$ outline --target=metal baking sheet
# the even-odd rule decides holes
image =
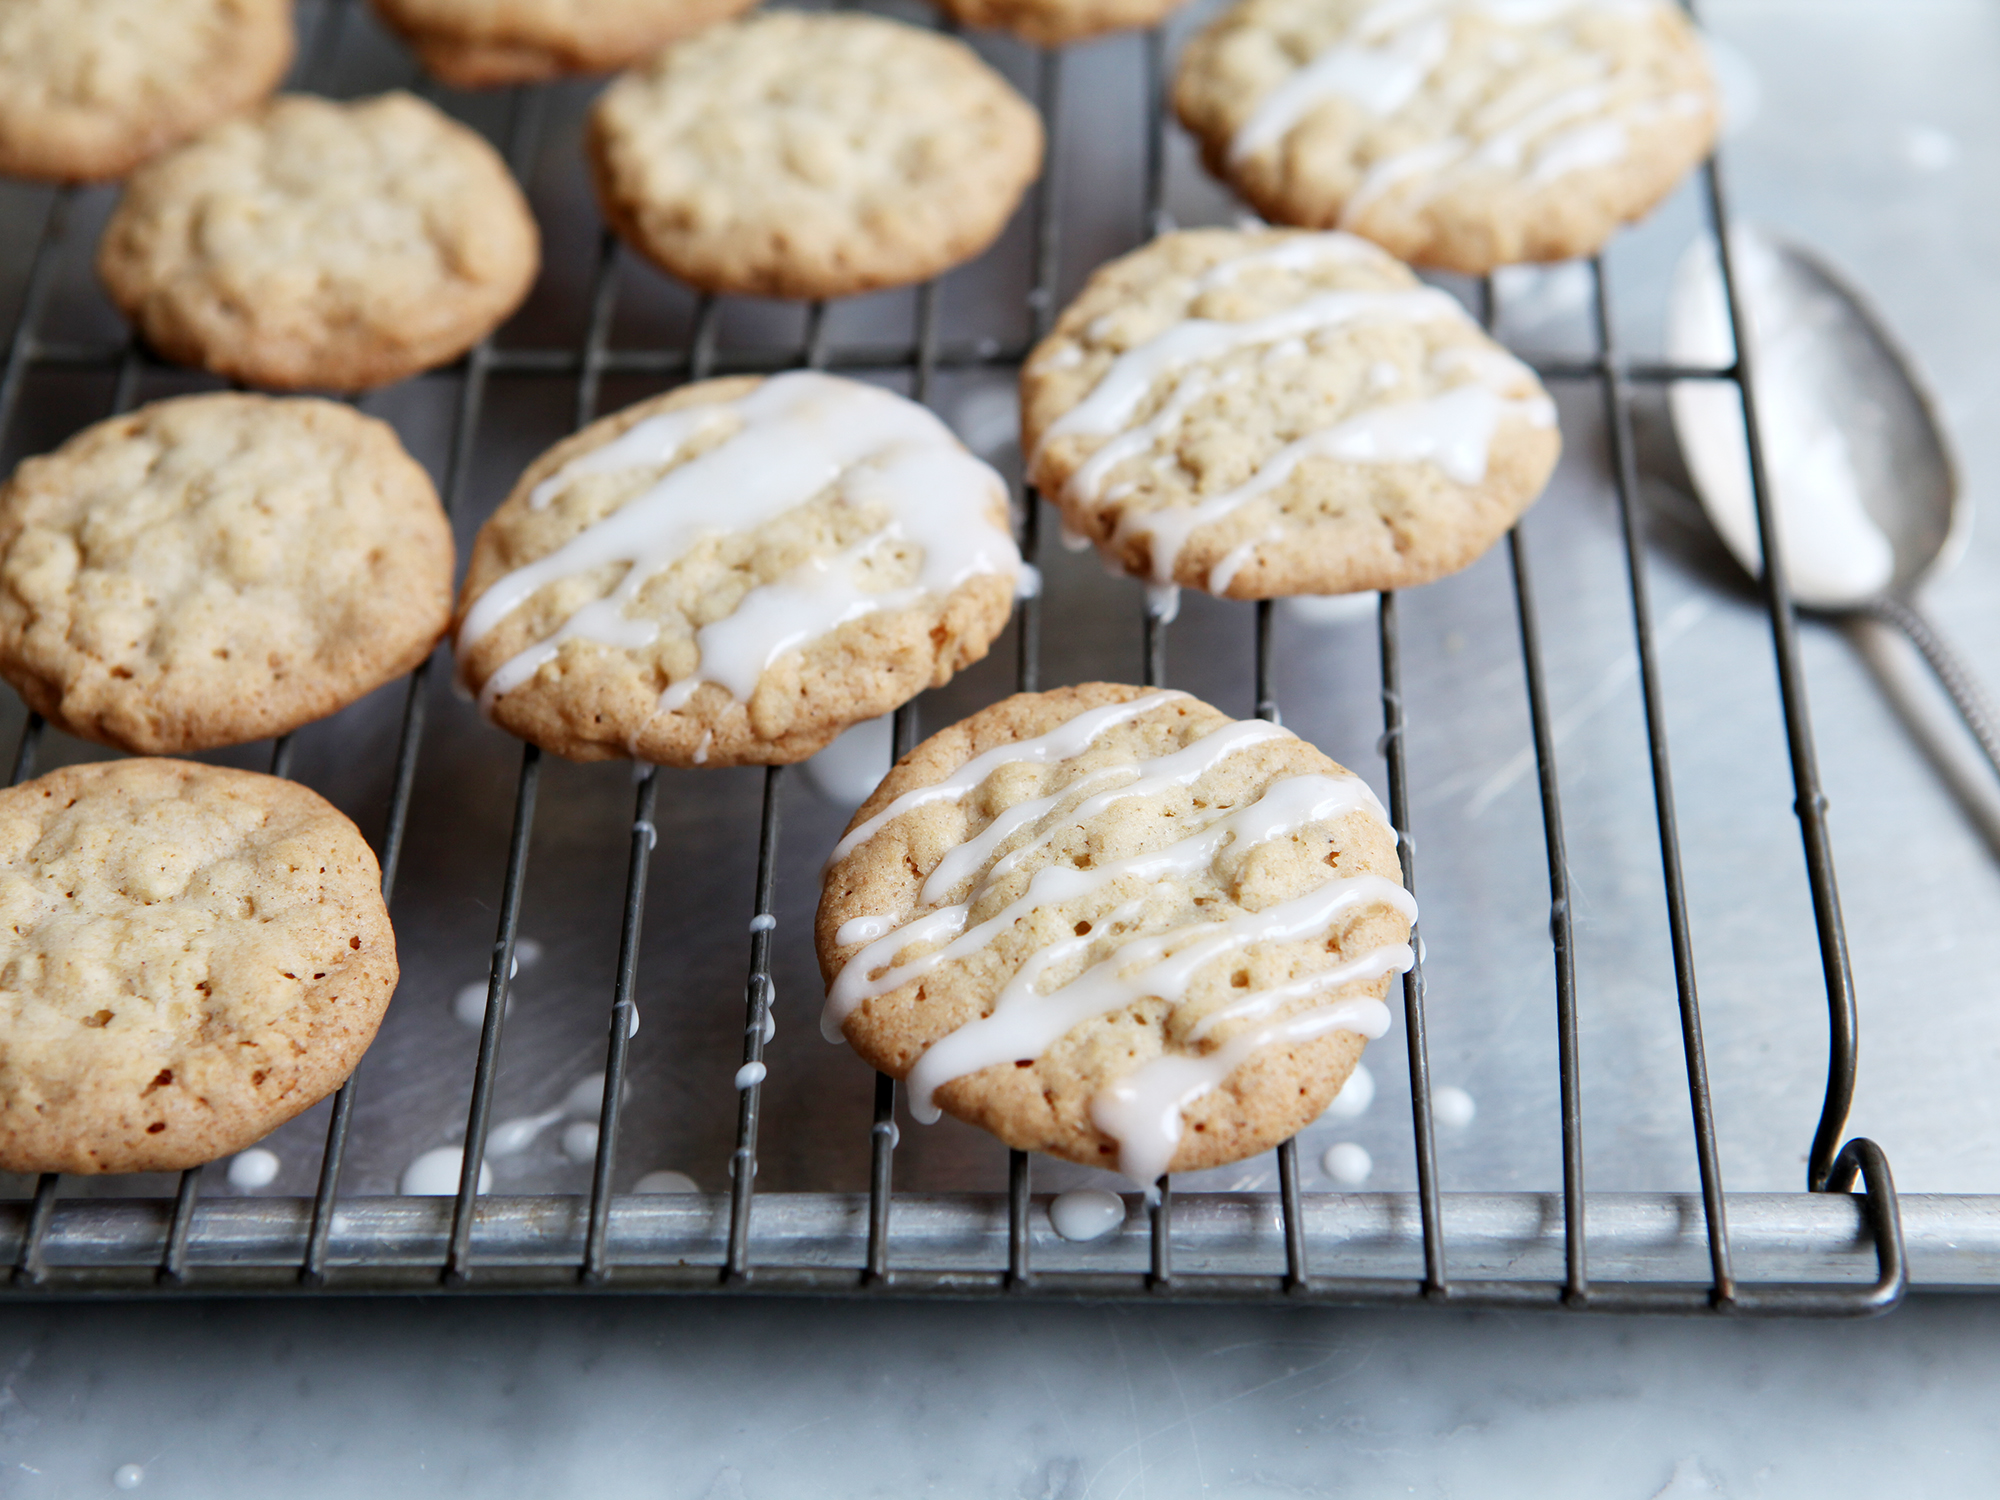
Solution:
[[[2000,1042],[2000,800],[1908,651],[1869,628],[1807,623],[1803,641],[1861,1005],[1861,1078],[1850,1129],[1884,1145],[1905,1193],[2000,1193],[2000,1099],[1987,1084]],[[1693,509],[1658,404],[1640,411],[1651,569],[1724,1183],[1732,1192],[1797,1193],[1825,1080],[1826,1008],[1763,606]],[[2000,287],[1978,247],[2000,229],[1993,15],[1973,4],[1923,6],[1915,23],[1964,31],[1962,76],[1908,75],[1880,63],[1904,25],[1883,7],[1814,10],[1812,48],[1787,45],[1781,7],[1712,4],[1739,118],[1728,148],[1738,211],[1817,245],[1871,291],[1934,377],[1975,494],[2000,460],[1988,327]],[[1433,1084],[1465,1090],[1477,1113],[1438,1139],[1448,1192],[1551,1191],[1561,1184],[1547,876],[1511,583],[1503,548],[1457,576],[1399,598]],[[1697,1185],[1626,580],[1597,386],[1558,385],[1565,459],[1524,529],[1538,587],[1574,885],[1587,1180],[1591,1190],[1686,1193]],[[452,692],[442,658],[429,681],[428,721],[394,908],[405,977],[380,1037],[360,1069],[341,1198],[390,1195],[415,1156],[462,1139],[521,748]],[[728,1188],[762,776],[757,770],[663,771],[616,1188],[672,1170],[712,1193]],[[544,762],[493,1121],[545,1119],[526,1147],[490,1158],[496,1195],[588,1192],[564,1100],[603,1068],[632,814],[632,768]],[[778,999],[760,1139],[759,1196],[866,1192],[873,1075],[818,1034],[819,979],[809,936],[819,866],[853,806],[810,772],[785,779],[773,970]],[[1062,71],[1060,296],[1145,236],[1145,40],[1127,35],[1070,50]],[[545,234],[543,277],[500,348],[575,351],[585,337],[600,229],[581,166],[580,127],[593,85],[539,90],[539,139],[525,180]],[[1322,623],[1279,609],[1277,691],[1285,723],[1383,789],[1374,617]],[[1052,544],[1044,548],[1043,684],[1140,677],[1142,591]],[[491,376],[456,519],[461,553],[526,461],[574,425],[577,378],[510,367]],[[404,698],[399,684],[296,736],[292,772],[379,833]],[[1401,1022],[1366,1055],[1378,1095],[1359,1117],[1321,1120],[1300,1139],[1307,1193],[1344,1191],[1319,1166],[1326,1145],[1351,1140],[1371,1154],[1370,1192],[1407,1192],[1415,1182]],[[1015,349],[1029,336],[1034,226],[1025,212],[987,256],[943,280],[940,309],[947,346]],[[1243,717],[1252,715],[1252,607],[1190,596],[1169,635],[1167,680]],[[1668,269],[1703,221],[1691,189],[1618,241],[1607,262],[1621,334],[1633,353],[1657,352]],[[1555,358],[1589,351],[1589,279],[1576,266],[1499,277],[1499,332],[1518,349]],[[903,1121],[894,1170],[898,1193],[1004,1192],[1008,1154],[977,1129]],[[93,284],[87,252],[112,194],[84,193],[39,335],[49,347],[117,347],[126,333]],[[80,367],[33,369],[6,439],[5,462],[47,449],[109,409],[114,376]],[[2000,545],[1977,527],[1965,561],[1928,596],[1949,630],[2000,677]],[[618,264],[613,353],[685,347],[695,306],[690,294],[627,254]],[[1017,475],[1011,371],[942,369],[929,395],[973,447]],[[366,398],[436,475],[445,472],[462,383],[445,372]],[[346,95],[420,84],[409,58],[353,5],[317,91]],[[911,343],[917,294],[890,293],[832,306],[822,335],[835,353]],[[730,301],[717,347],[781,363],[800,357],[807,315],[792,305]],[[11,319],[49,191],[0,184],[0,313]],[[926,732],[1013,690],[1012,632],[986,661],[920,702]],[[1171,134],[1165,205],[1178,224],[1230,223],[1240,211]],[[326,1132],[324,1104],[268,1140],[282,1167],[262,1196],[310,1197]],[[511,98],[425,88],[501,145],[518,122]],[[1175,1181],[1187,1191],[1272,1190],[1269,1157]],[[172,1177],[64,1179],[71,1197],[172,1197]],[[607,374],[597,407],[608,411],[663,387],[659,375]],[[982,54],[1030,89],[1034,54],[1005,39],[977,38]],[[214,383],[148,364],[138,394],[149,399]],[[1038,1159],[1036,1191],[1119,1179]],[[50,734],[42,766],[103,753]],[[1823,77],[1851,68],[1871,90],[1829,98]],[[254,1196],[209,1173],[204,1199]],[[268,744],[212,758],[262,768]],[[12,737],[23,711],[7,694],[0,734]]]

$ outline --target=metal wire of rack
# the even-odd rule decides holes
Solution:
[[[13,1293],[595,1289],[972,1296],[1032,1295],[1522,1306],[1599,1310],[1861,1315],[1893,1307],[1909,1284],[1902,1220],[1886,1156],[1867,1139],[1841,1140],[1855,1079],[1855,1001],[1794,618],[1771,511],[1747,354],[1717,370],[1630,359],[1618,347],[1607,267],[1590,262],[1595,349],[1587,359],[1533,361],[1545,380],[1595,386],[1603,401],[1626,565],[1699,1180],[1698,1229],[1674,1239],[1700,1261],[1642,1252],[1684,1208],[1663,1197],[1586,1193],[1571,892],[1556,751],[1529,546],[1518,527],[1506,540],[1544,832],[1555,992],[1562,1176],[1560,1195],[1441,1193],[1425,1028],[1423,955],[1402,981],[1417,1176],[1414,1195],[1303,1194],[1294,1142],[1277,1148],[1278,1194],[1177,1195],[1166,1177],[1149,1203],[1146,1270],[1037,1267],[1032,1159],[1011,1152],[1005,1195],[897,1195],[894,1080],[875,1080],[866,1195],[756,1193],[764,1050],[771,1026],[773,895],[780,859],[782,767],[763,776],[734,1147],[726,1195],[646,1197],[613,1193],[659,791],[652,768],[637,773],[594,1158],[587,1197],[485,1198],[480,1192],[541,776],[541,752],[528,745],[520,757],[457,1191],[450,1199],[342,1198],[341,1177],[356,1083],[335,1095],[312,1198],[202,1201],[200,1167],[182,1174],[175,1200],[64,1200],[56,1175],[42,1176],[30,1201],[0,1206],[0,1256],[11,1250]],[[1766,569],[1764,588],[1832,1029],[1826,1091],[1804,1194],[1728,1196],[1721,1179],[1638,494],[1632,411],[1634,389],[1683,379],[1726,380],[1742,394]],[[479,346],[452,371],[458,397],[440,489],[449,510],[460,510],[488,387],[496,376],[568,377],[575,381],[574,425],[591,421],[608,375],[675,381],[800,366],[904,375],[921,403],[939,371],[1017,365],[1027,350],[946,339],[935,281],[919,289],[910,345],[836,345],[816,304],[794,355],[718,355],[718,300],[701,298],[684,348],[612,349],[623,250],[608,228],[599,233],[583,339],[573,349]],[[35,371],[114,370],[113,412],[129,408],[150,358],[134,338],[112,347],[45,341],[36,331],[71,230],[73,189],[51,197],[0,373],[0,437]],[[1048,133],[1050,166],[1029,200],[1034,250],[1026,302],[1036,338],[1053,320],[1062,231],[1056,195],[1063,53],[1036,54],[1033,91]],[[1405,882],[1416,890],[1397,597],[1383,593],[1377,613],[1384,757]],[[427,663],[407,680],[380,851],[385,897],[393,896],[426,725]],[[1167,50],[1163,31],[1147,36],[1144,236],[1165,230]],[[1256,713],[1279,719],[1270,603],[1252,607]],[[518,172],[533,158],[545,118],[541,90],[514,92],[506,153]],[[328,68],[353,0],[326,0],[300,70],[309,81]],[[1041,603],[1021,601],[1015,635],[1017,688],[1039,687]],[[1141,620],[1146,683],[1166,682],[1170,621],[1150,606]],[[1734,1248],[1747,1240],[1789,1273],[1784,1281],[1739,1281]],[[1029,492],[1018,515],[1023,555],[1036,562],[1044,532],[1041,502]],[[1703,167],[1707,219],[1719,233],[1730,222],[1721,171]],[[33,774],[43,725],[30,717],[12,765],[15,783]],[[1738,350],[1746,348],[1726,234],[1718,233]],[[895,755],[917,740],[915,703],[894,717]],[[1554,1242],[1561,1266],[1493,1250]],[[1417,1262],[1363,1248],[1401,1235]],[[291,743],[276,741],[269,766],[286,775]],[[1479,307],[1491,327],[1495,307],[1490,280]]]

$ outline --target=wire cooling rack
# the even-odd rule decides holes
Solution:
[[[1277,1148],[1276,1193],[1176,1193],[1170,1179],[1106,1248],[1066,1246],[1045,1232],[1031,1158],[1011,1152],[1005,1194],[897,1192],[896,1083],[875,1079],[866,1193],[757,1192],[765,1083],[740,1087],[726,1193],[614,1193],[659,803],[659,773],[636,771],[617,959],[603,1052],[605,1077],[588,1194],[481,1195],[543,765],[532,745],[520,754],[456,1195],[444,1198],[343,1196],[342,1176],[360,1077],[334,1097],[311,1197],[204,1198],[202,1168],[183,1173],[173,1200],[63,1196],[57,1176],[42,1176],[29,1199],[0,1206],[0,1245],[14,1294],[539,1289],[1284,1300],[1837,1315],[1874,1313],[1895,1305],[1907,1286],[1903,1221],[1885,1154],[1842,1133],[1855,1083],[1855,997],[1793,612],[1780,566],[1763,585],[1830,1021],[1831,1055],[1805,1193],[1724,1194],[1702,1026],[1635,456],[1634,391],[1679,379],[1727,380],[1743,395],[1765,557],[1778,558],[1746,358],[1713,370],[1629,358],[1619,345],[1609,273],[1601,256],[1588,264],[1595,347],[1585,358],[1533,361],[1548,382],[1594,387],[1602,401],[1624,553],[1700,1193],[1585,1193],[1576,953],[1555,731],[1529,554],[1517,529],[1506,542],[1545,840],[1560,1100],[1561,1193],[1442,1193],[1439,1182],[1421,961],[1402,982],[1415,1158],[1414,1193],[1304,1193],[1296,1143]],[[456,388],[440,492],[461,513],[489,392],[502,379],[572,381],[575,426],[595,416],[606,380],[630,377],[653,385],[802,366],[899,377],[924,402],[941,372],[1017,367],[1028,345],[951,336],[934,282],[916,291],[913,340],[859,345],[833,339],[825,306],[812,305],[793,348],[720,350],[721,300],[697,301],[688,337],[665,347],[612,346],[623,250],[600,230],[582,340],[563,348],[484,343],[438,379]],[[138,344],[47,339],[38,329],[58,273],[89,250],[76,232],[79,192],[49,194],[0,375],[0,439],[32,384],[80,371],[113,374],[112,412],[129,408],[154,362]],[[824,851],[781,844],[782,767],[763,772],[743,1019],[742,1079],[760,1078],[773,1001],[774,890],[783,859],[803,865]],[[1063,240],[1056,167],[1065,159],[1061,51],[1024,54],[1048,134],[1050,168],[1029,199],[1027,328],[1038,337],[1054,317]],[[1384,593],[1376,610],[1383,756],[1406,882],[1422,896],[1413,846],[1398,598]],[[394,897],[426,732],[428,663],[406,683],[379,843],[385,897]],[[1156,31],[1143,42],[1145,230],[1165,229],[1167,39]],[[353,0],[311,7],[297,86],[326,83],[345,32],[366,23]],[[523,176],[542,139],[552,90],[529,88],[508,97],[502,144]],[[1279,718],[1271,604],[1242,611],[1253,631],[1256,712]],[[1042,600],[1022,601],[1013,639],[1017,688],[1040,685]],[[1151,610],[1142,619],[1146,683],[1167,682],[1171,623]],[[1722,173],[1711,161],[1701,175],[1710,227],[1728,224]],[[12,765],[15,782],[34,774],[43,726],[29,718]],[[1022,552],[1038,559],[1044,512],[1030,493],[1019,512]],[[915,705],[894,716],[897,755],[917,738]],[[1924,1221],[1931,1238],[1949,1237],[1952,1204],[1942,1199]],[[271,746],[270,770],[288,774],[290,740]],[[1738,1280],[1738,1251],[1757,1261],[1757,1279]],[[1495,303],[1490,281],[1477,289],[1489,327]],[[404,928],[405,954],[427,935]]]

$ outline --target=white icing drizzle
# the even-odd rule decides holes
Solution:
[[[1389,905],[1414,919],[1414,903],[1400,886],[1375,875],[1331,881],[1306,895],[1221,922],[1205,922],[1123,944],[1108,957],[1044,996],[1032,989],[1038,975],[1088,944],[1082,938],[1041,949],[1004,987],[992,1012],[935,1042],[918,1061],[908,1077],[910,1111],[918,1120],[936,1120],[935,1090],[948,1082],[997,1063],[1037,1057],[1076,1025],[1152,996],[1177,1004],[1184,1000],[1198,971],[1209,962],[1262,942],[1295,941],[1322,931],[1334,920],[1374,904]],[[1244,845],[1293,831],[1316,819],[1293,814],[1244,835]],[[1206,865],[1226,840],[1204,836],[1194,838],[1206,846],[1199,865]],[[1295,778],[1273,784],[1274,794],[1304,780],[1333,781],[1322,778]],[[1386,1006],[1369,1001],[1381,1010],[1381,1029],[1387,1026]],[[1233,817],[1213,826],[1218,829],[1235,821]],[[1401,966],[1410,962],[1404,947]]]
[[[1182,1110],[1219,1085],[1256,1052],[1268,1046],[1306,1041],[1336,1030],[1355,1031],[1372,1040],[1384,1035],[1391,1020],[1386,1005],[1371,997],[1356,997],[1281,1020],[1239,1035],[1209,1053],[1197,1056],[1180,1054],[1158,1057],[1095,1096],[1090,1108],[1093,1123],[1119,1143],[1119,1170],[1135,1181],[1150,1184],[1167,1171],[1184,1131]]]
[[[1169,755],[1120,766],[1105,767],[1056,792],[1015,805],[995,817],[977,836],[946,852],[921,889],[919,899],[926,907],[945,900],[958,886],[985,869],[1001,845],[1022,828],[1037,823],[1061,803],[1080,794],[1107,777],[1135,777],[1129,784],[1082,800],[1068,815],[1069,824],[1082,823],[1106,811],[1115,801],[1162,792],[1176,786],[1189,786],[1226,758],[1256,744],[1291,737],[1284,731],[1260,720],[1232,723]],[[994,864],[987,885],[1018,868],[1028,854],[1047,842],[1041,839]]]
[[[1189,317],[1119,355],[1088,395],[1047,430],[1041,446],[1068,433],[1106,437],[1066,482],[1065,499],[1088,506],[1117,505],[1137,487],[1128,481],[1106,487],[1113,470],[1154,449],[1179,428],[1197,402],[1242,377],[1239,369],[1216,373],[1205,364],[1240,349],[1267,346],[1267,360],[1304,347],[1302,340],[1326,331],[1380,321],[1441,322],[1476,328],[1458,301],[1432,287],[1389,292],[1325,291],[1266,317],[1234,323]],[[1497,429],[1511,415],[1539,428],[1555,425],[1556,411],[1527,366],[1497,348],[1482,343],[1445,347],[1432,357],[1433,373],[1465,378],[1434,396],[1372,405],[1283,446],[1240,485],[1194,502],[1120,514],[1113,541],[1146,540],[1154,586],[1173,585],[1179,557],[1195,532],[1278,487],[1309,457],[1363,464],[1429,462],[1461,485],[1482,482]],[[1258,266],[1298,270],[1329,261],[1382,259],[1382,252],[1346,233],[1298,235],[1222,261],[1191,282],[1185,305],[1192,306],[1202,293]],[[1221,594],[1262,542],[1275,539],[1269,533],[1238,544],[1209,569],[1205,587]],[[1398,383],[1396,367],[1379,363],[1368,372],[1368,394],[1378,396]],[[1171,380],[1166,397],[1143,423],[1131,419],[1160,382]]]
[[[1386,906],[1415,921],[1415,904],[1398,883],[1372,874],[1336,880],[1266,909],[1125,938],[1079,973],[1043,993],[1044,976],[1084,956],[1107,935],[1140,920],[1151,886],[1206,870],[1225,851],[1238,852],[1359,811],[1388,824],[1374,794],[1357,777],[1308,774],[1274,780],[1255,801],[1227,811],[1163,848],[1079,868],[1052,864],[1035,871],[1023,892],[984,922],[969,926],[974,905],[1031,856],[1124,799],[1190,786],[1234,753],[1291,735],[1274,724],[1233,723],[1165,755],[1084,775],[1062,789],[1010,806],[938,863],[918,894],[923,905],[960,898],[907,918],[878,913],[847,920],[835,936],[841,946],[863,943],[831,985],[821,1027],[830,1040],[861,1003],[910,983],[944,963],[975,954],[1039,907],[1074,901],[1122,881],[1140,891],[1071,936],[1040,948],[1005,982],[990,1012],[938,1040],[919,1059],[907,1078],[910,1110],[920,1121],[937,1119],[936,1089],[992,1065],[1038,1057],[1076,1026],[1150,997],[1181,1005],[1205,966],[1261,944],[1312,938],[1372,907]],[[1120,1168],[1143,1183],[1165,1169],[1179,1140],[1180,1111],[1262,1047],[1344,1029],[1379,1037],[1390,1021],[1380,1000],[1352,997],[1280,1017],[1286,1007],[1411,967],[1411,948],[1396,942],[1350,956],[1331,968],[1262,989],[1237,992],[1190,1029],[1187,1041],[1197,1044],[1221,1026],[1248,1026],[1206,1054],[1160,1058],[1104,1090],[1091,1104],[1093,1121],[1120,1143]],[[834,859],[843,858],[902,812],[943,798],[963,798],[1003,764],[1071,759],[1106,729],[1177,694],[1152,696],[1078,716],[1049,734],[979,756],[940,786],[906,793],[844,840]],[[1012,840],[1039,827],[1046,831],[1004,854]],[[930,950],[898,963],[910,948]]]
[[[1108,705],[1078,715],[1045,734],[985,752],[939,783],[909,791],[894,799],[889,806],[854,828],[837,844],[829,860],[829,866],[845,858],[889,822],[918,807],[939,801],[962,799],[999,766],[1021,762],[1042,764],[1069,759],[1083,752],[1102,732],[1188,695],[1173,690],[1147,694],[1124,703]]]
[[[1302,338],[1333,328],[1365,323],[1467,320],[1462,307],[1446,293],[1426,286],[1390,291],[1324,291],[1266,317],[1237,322],[1188,318],[1119,356],[1087,397],[1048,428],[1041,445],[1067,434],[1115,435],[1123,432],[1139,405],[1160,379],[1242,348],[1269,345],[1291,338]]]
[[[1149,537],[1154,582],[1170,583],[1179,555],[1194,532],[1283,484],[1302,461],[1315,456],[1356,463],[1431,462],[1460,484],[1473,485],[1484,480],[1492,439],[1504,417],[1514,413],[1538,428],[1555,424],[1554,405],[1544,396],[1512,400],[1481,384],[1456,385],[1438,396],[1373,408],[1284,445],[1244,483],[1192,505],[1167,507],[1122,518],[1117,532]],[[1226,566],[1234,552],[1220,561],[1210,575]],[[1232,565],[1224,574],[1222,588],[1236,570]]]
[[[1589,56],[1580,70],[1556,71],[1547,80],[1513,80],[1454,134],[1386,156],[1372,165],[1343,208],[1341,224],[1350,227],[1386,195],[1414,179],[1427,179],[1418,203],[1436,195],[1445,174],[1466,165],[1497,168],[1539,185],[1576,171],[1621,160],[1629,149],[1631,127],[1708,107],[1702,96],[1681,92],[1662,99],[1618,100],[1610,58]],[[1228,156],[1233,165],[1277,146],[1313,111],[1335,98],[1350,101],[1376,120],[1392,120],[1408,105],[1450,50],[1456,17],[1474,16],[1517,29],[1547,25],[1581,9],[1613,10],[1641,16],[1660,0],[1389,0],[1367,8],[1346,37],[1314,58],[1265,96],[1232,138]],[[1526,57],[1517,44],[1490,49],[1489,61],[1509,70]]]
[[[838,946],[869,942],[890,932],[898,925],[898,918],[888,914],[877,914],[858,917],[843,923],[836,933],[835,941]]]
[[[833,488],[851,505],[885,509],[888,522],[838,557],[812,561],[785,578],[749,590],[733,613],[698,630],[699,665],[662,694],[663,712],[679,707],[703,681],[714,681],[745,701],[770,663],[853,619],[947,593],[974,575],[1017,572],[1021,563],[1011,536],[986,516],[981,494],[1003,509],[1005,491],[995,472],[964,450],[941,421],[916,404],[874,387],[807,371],[775,376],[739,399],[681,409],[637,424],[612,443],[572,461],[530,495],[530,506],[546,506],[581,475],[668,464],[695,437],[729,425],[730,436],[666,473],[628,502],[551,553],[498,579],[472,604],[457,641],[461,656],[543,587],[594,569],[622,565],[626,572],[612,593],[576,608],[553,633],[500,665],[481,690],[482,707],[528,680],[572,638],[637,650],[657,639],[658,626],[626,613],[644,586],[706,536],[753,529]],[[906,588],[872,593],[860,572],[877,549],[896,540],[922,549],[918,577]]]

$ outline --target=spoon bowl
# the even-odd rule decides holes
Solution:
[[[1739,225],[1730,240],[1734,288],[1747,330],[1769,502],[1774,504],[1790,593],[1800,607],[1833,614],[1869,614],[1908,633],[1941,680],[1996,771],[2000,773],[2000,726],[1973,674],[1918,608],[1919,585],[1957,563],[1968,537],[1972,514],[1958,483],[1957,466],[1931,396],[1907,354],[1861,295],[1820,258],[1765,231]],[[1678,380],[1668,394],[1674,430],[1703,509],[1730,552],[1752,577],[1762,576],[1762,559],[1741,401],[1729,380]],[[1689,247],[1675,270],[1667,323],[1667,355],[1676,365],[1728,369],[1736,357],[1717,244],[1706,236]]]

